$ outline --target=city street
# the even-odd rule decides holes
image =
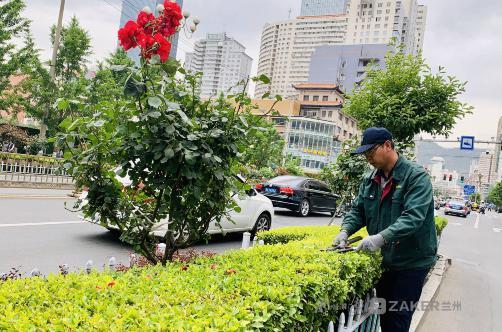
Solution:
[[[422,325],[419,330],[424,332],[449,331],[502,331],[502,318],[499,314],[502,303],[502,285],[500,281],[502,270],[500,255],[502,251],[502,215],[494,212],[488,212],[484,216],[473,212],[466,219],[459,217],[447,216],[449,223],[442,236],[439,252],[447,257],[452,258],[453,264],[448,270],[435,298],[441,305],[438,309],[426,313]],[[453,310],[447,303],[451,304],[460,301],[461,309]]]
[[[132,250],[129,246],[120,242],[117,235],[101,227],[80,220],[77,213],[71,212],[65,209],[65,202],[68,208],[72,207],[74,199],[68,196],[71,191],[51,190],[19,189],[0,189],[0,273],[8,272],[12,268],[20,268],[21,273],[28,274],[35,266],[44,274],[58,271],[59,264],[68,264],[71,270],[77,270],[83,268],[88,260],[93,260],[95,266],[100,267],[107,263],[109,258],[113,256],[120,262],[128,264],[128,257]],[[329,214],[315,214],[306,218],[301,218],[287,210],[276,211],[272,227],[277,228],[294,225],[327,225],[331,219]],[[196,249],[219,253],[229,250],[241,248],[242,234],[237,233],[224,236],[215,236],[209,243],[196,245]]]
[[[65,263],[74,271],[83,268],[87,260],[93,260],[96,267],[102,267],[112,255],[120,262],[127,264],[131,248],[119,241],[118,236],[99,226],[83,222],[78,218],[78,214],[65,209],[65,202],[71,207],[73,199],[68,197],[69,191],[15,189],[0,189],[0,209],[1,213],[0,230],[0,272],[7,272],[12,268],[20,268],[20,273],[27,275],[35,266],[44,274],[58,271],[58,265]],[[439,309],[428,312],[419,331],[442,331],[446,330],[471,331],[475,330],[490,331],[502,331],[502,318],[497,315],[497,308],[502,307],[502,285],[498,282],[502,273],[502,267],[498,256],[502,249],[502,214],[490,212],[483,216],[473,212],[466,219],[448,215],[449,223],[443,234],[439,251],[447,257],[452,258],[453,264],[447,272],[436,298],[439,304],[461,302],[460,310]],[[326,225],[331,220],[328,214],[318,214],[305,218],[301,218],[286,210],[276,211],[273,229],[293,225]],[[241,248],[242,234],[230,234],[226,236],[215,236],[209,243],[196,245],[197,249],[220,253],[229,250]]]

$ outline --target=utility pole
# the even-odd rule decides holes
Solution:
[[[55,34],[52,57],[50,65],[50,76],[53,83],[55,83],[55,69],[58,51],[60,42],[60,38],[62,27],[62,23],[64,10],[65,0],[60,0],[60,6],[58,20],[56,29]],[[43,119],[40,130],[40,138],[45,141],[46,136],[47,126],[46,122],[48,118],[49,114],[49,109],[50,105],[48,105],[43,114]]]

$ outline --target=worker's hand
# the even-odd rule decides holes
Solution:
[[[374,252],[381,248],[385,243],[385,240],[381,234],[376,234],[378,235],[369,236],[365,237],[356,249],[356,251],[360,251],[361,250]]]
[[[333,242],[333,246],[337,248],[345,248],[347,244],[348,240],[348,235],[346,230],[341,230],[341,231],[335,238]]]

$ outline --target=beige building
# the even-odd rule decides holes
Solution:
[[[252,103],[258,107],[253,113],[267,116],[275,123],[275,127],[285,140],[285,153],[300,158],[300,164],[305,171],[313,173],[319,172],[324,166],[335,161],[341,148],[341,144],[344,140],[360,136],[360,132],[357,128],[356,120],[343,112],[342,107],[344,100],[344,95],[336,85],[320,84],[299,84],[294,86],[296,93],[296,99],[277,102],[269,99],[254,99]]]
[[[317,46],[339,44],[344,43],[347,26],[347,17],[344,13],[340,15],[312,16],[305,16],[294,19],[270,23],[265,25],[262,35],[258,67],[258,75],[264,74],[271,79],[270,84],[257,83],[255,91],[255,97],[259,98],[267,92],[274,96],[278,94],[288,98],[294,98],[297,92],[292,85],[308,82],[311,55]]]
[[[347,5],[347,17],[348,21],[347,25],[346,44],[388,44],[394,37],[398,44],[403,45],[405,53],[416,54],[422,49],[427,11],[425,6],[418,5],[416,0],[350,0]]]

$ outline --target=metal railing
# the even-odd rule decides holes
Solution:
[[[62,166],[57,163],[42,162],[25,160],[0,159],[0,181],[11,182],[39,183],[56,184],[74,184],[73,178],[69,175],[67,173]]]

